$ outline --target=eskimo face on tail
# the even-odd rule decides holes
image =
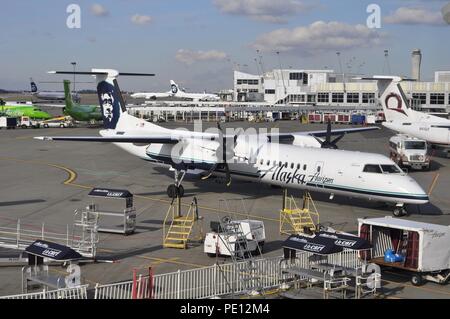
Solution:
[[[106,81],[103,81],[98,84],[97,90],[98,92],[99,102],[101,107],[103,118],[103,124],[106,129],[115,129],[120,116],[121,110],[120,101],[116,94],[114,86]]]
[[[175,82],[171,81],[171,90],[172,94],[177,94],[178,90],[178,87]]]

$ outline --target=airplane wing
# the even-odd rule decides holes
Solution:
[[[274,138],[278,138],[279,141],[284,141],[293,140],[296,135],[308,135],[318,137],[323,137],[327,135],[327,130],[320,130],[316,131],[305,131],[301,132],[279,133],[268,133],[267,135],[270,142]],[[358,133],[366,131],[378,130],[381,128],[374,126],[369,127],[355,128],[338,129],[334,129],[330,131],[331,135],[343,135],[353,133]]]
[[[165,144],[175,144],[179,142],[180,138],[168,136],[53,136],[55,137],[48,136],[34,137],[35,139],[47,141],[69,141],[92,142],[101,142],[124,143],[143,143],[148,144],[152,143]]]

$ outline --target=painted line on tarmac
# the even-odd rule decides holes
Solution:
[[[60,169],[64,171],[69,175],[67,179],[62,184],[67,185],[85,189],[91,189],[95,186],[85,185],[79,184],[74,182],[77,178],[77,174],[74,170],[62,165],[58,165],[42,161],[29,160],[15,159],[17,158],[0,157],[0,160],[20,161],[25,163],[38,164],[44,165]],[[279,219],[265,217],[248,214],[241,213],[222,210],[216,208],[198,205],[199,209],[225,214],[232,214],[241,216],[246,217],[251,217],[256,219],[261,220],[271,221],[279,223]],[[134,195],[134,197],[154,201],[171,204],[171,201],[163,199],[140,195]],[[190,204],[182,203],[182,206],[186,207],[190,207]]]

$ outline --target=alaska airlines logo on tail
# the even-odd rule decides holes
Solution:
[[[401,97],[396,93],[392,92],[386,96],[385,100],[385,104],[387,109],[395,111],[403,114],[406,116],[407,116],[406,112],[402,109],[403,105]]]
[[[37,87],[35,83],[33,81],[31,84],[31,92],[33,92],[33,93],[37,92]]]
[[[178,91],[178,89],[176,85],[174,84],[171,85],[171,90],[173,94],[176,94]]]
[[[112,92],[110,93],[103,93],[101,97],[102,102],[102,106],[103,114],[104,119],[106,119],[110,122],[112,121],[114,116],[113,111],[114,98],[113,97]]]

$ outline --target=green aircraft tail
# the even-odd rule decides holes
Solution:
[[[70,83],[72,83],[68,80],[65,80],[63,81],[64,85],[65,101],[65,105],[64,114],[67,115],[68,115],[66,110],[71,110],[73,106],[72,93],[71,95],[70,87]]]

